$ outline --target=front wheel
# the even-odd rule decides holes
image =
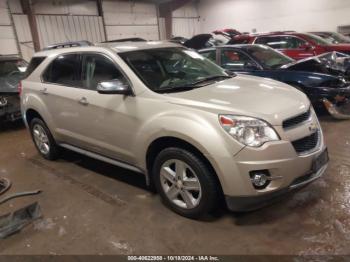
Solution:
[[[180,215],[191,218],[198,218],[212,211],[218,203],[219,199],[219,186],[215,178],[215,175],[202,159],[192,152],[178,148],[167,148],[160,152],[155,161],[153,171],[153,175],[156,187],[162,199],[168,207]]]
[[[42,120],[38,118],[34,118],[30,123],[30,129],[32,138],[37,149],[40,154],[46,159],[51,160],[55,160],[58,156],[58,152],[59,150],[57,145],[51,133],[46,125]]]

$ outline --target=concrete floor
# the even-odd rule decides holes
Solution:
[[[50,162],[43,159],[37,153],[27,132],[22,125],[10,125],[0,128],[0,175],[11,179],[14,184],[7,194],[26,190],[43,189],[43,194],[13,200],[0,206],[0,215],[35,201],[39,201],[44,217],[25,228],[19,233],[0,241],[0,254],[291,254],[295,255],[310,254],[350,254],[350,248],[350,121],[333,121],[328,118],[323,118],[322,123],[331,158],[330,166],[324,177],[303,189],[266,208],[248,214],[235,214],[223,210],[207,221],[193,221],[174,214],[162,205],[158,196],[152,194],[145,189],[144,178],[140,175],[69,152],[65,154],[64,158],[56,162]]]

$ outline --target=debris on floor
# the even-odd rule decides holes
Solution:
[[[41,217],[42,216],[41,209],[37,201],[36,203],[31,204],[12,213],[9,213],[5,215],[0,216],[0,239],[3,239],[11,235],[20,231],[20,230],[31,222]]]
[[[11,186],[11,181],[9,179],[5,178],[0,178],[0,195],[6,192]]]
[[[0,204],[2,204],[14,198],[22,197],[24,196],[35,195],[41,193],[41,190],[34,190],[36,191],[31,191],[16,193],[8,196],[0,200]]]
[[[39,220],[34,224],[34,228],[37,230],[48,230],[53,229],[56,225],[56,224],[53,220],[52,218],[48,218],[46,219]]]

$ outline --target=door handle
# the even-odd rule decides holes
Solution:
[[[47,88],[42,88],[44,89],[39,90],[42,94],[47,95],[48,93]]]
[[[81,98],[81,100],[80,98],[78,102],[83,105],[88,105],[89,104],[86,98],[84,97]]]

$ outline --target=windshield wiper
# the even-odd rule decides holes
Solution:
[[[190,86],[190,85],[188,86],[181,86],[167,87],[156,89],[153,91],[160,93],[168,93],[175,92],[188,91],[196,88],[200,88],[198,87]]]
[[[168,86],[154,90],[155,92],[162,93],[168,93],[175,92],[188,91],[193,89],[203,87],[199,85],[198,84],[212,80],[219,79],[225,79],[232,78],[232,76],[219,75],[215,75],[215,76],[206,77],[192,83],[182,86]]]
[[[190,86],[194,86],[208,81],[219,79],[228,79],[233,77],[234,76],[217,75],[213,75],[215,76],[211,76],[203,78],[190,84]]]

